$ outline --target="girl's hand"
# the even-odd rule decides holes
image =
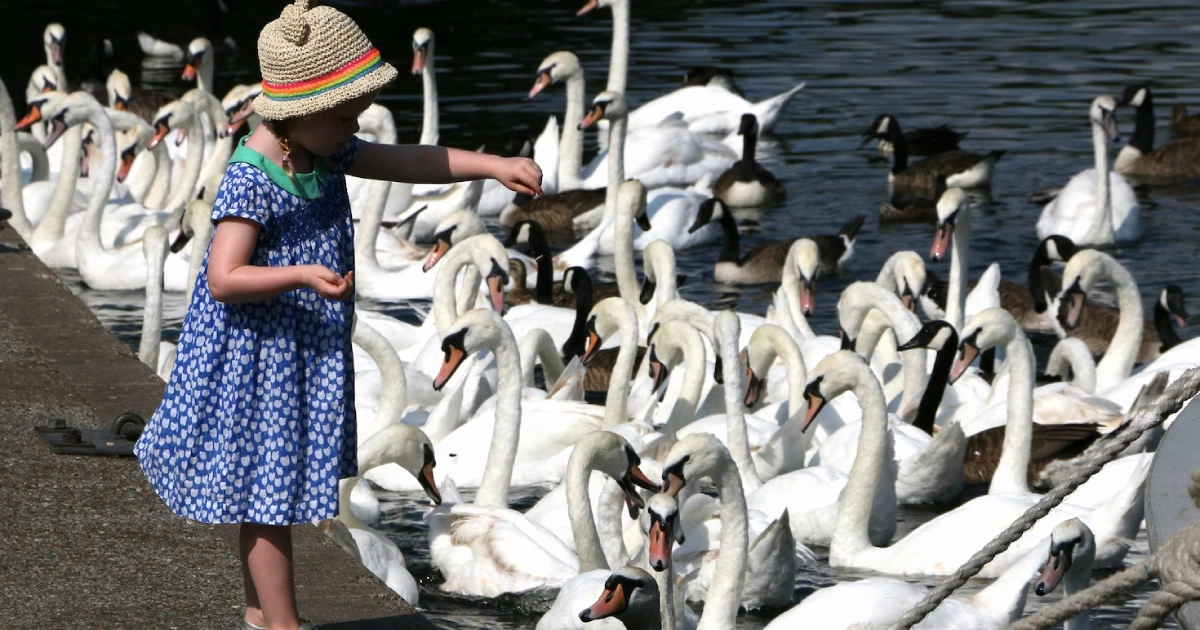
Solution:
[[[521,157],[501,158],[496,172],[493,177],[511,190],[521,193],[536,196],[542,195],[541,183],[542,179],[542,172],[539,166],[532,159]]]
[[[353,271],[348,272],[344,277],[322,265],[304,265],[303,270],[304,283],[326,299],[342,301],[349,299],[352,295],[353,281]]]

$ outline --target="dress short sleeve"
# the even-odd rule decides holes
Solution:
[[[350,140],[341,148],[330,157],[337,169],[344,173],[353,163],[359,148],[359,138],[353,135]]]
[[[265,227],[270,219],[271,213],[271,182],[265,173],[251,165],[244,163],[232,163],[225,174],[214,201],[211,221],[215,224],[225,217],[238,217],[252,220]]]

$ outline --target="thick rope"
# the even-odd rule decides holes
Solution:
[[[1152,630],[1160,627],[1167,615],[1171,614],[1184,604],[1200,597],[1200,590],[1184,582],[1172,582],[1153,594],[1148,602],[1139,611],[1137,616],[1129,627],[1133,630]]]
[[[1098,606],[1105,605],[1126,595],[1156,577],[1156,572],[1150,563],[1140,563],[1115,574],[1104,580],[1095,584],[1056,603],[1045,607],[1010,626],[1010,630],[1043,630],[1060,624]]]
[[[925,598],[891,626],[891,630],[909,630],[936,608],[957,589],[978,573],[985,565],[1005,550],[1039,520],[1060,504],[1063,500],[1148,429],[1157,426],[1200,391],[1200,368],[1191,368],[1175,380],[1160,397],[1138,411],[1128,425],[1068,478],[1049,492],[1044,497],[940,584],[929,592]]]

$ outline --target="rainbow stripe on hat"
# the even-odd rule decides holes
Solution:
[[[263,94],[272,100],[283,101],[297,100],[314,96],[350,83],[367,74],[383,63],[379,51],[372,46],[363,54],[340,68],[315,78],[299,82],[277,84],[262,80]]]

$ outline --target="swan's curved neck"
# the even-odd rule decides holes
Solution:
[[[34,228],[30,240],[39,244],[52,244],[57,242],[64,236],[66,220],[71,213],[71,207],[76,191],[77,180],[80,174],[80,166],[82,129],[80,125],[74,125],[64,133],[60,141],[64,142],[59,176],[49,208],[39,224]]]
[[[423,100],[423,108],[422,127],[419,144],[424,145],[433,145],[438,143],[439,125],[438,94],[435,74],[434,53],[432,42],[431,41],[425,59],[425,66],[422,72]]]
[[[841,494],[836,524],[830,547],[830,562],[834,567],[850,564],[856,554],[872,549],[868,532],[870,515],[877,485],[881,482],[887,446],[888,432],[886,409],[882,387],[876,379],[864,370],[860,375],[853,389],[862,410],[861,428],[858,446],[858,454],[853,463],[846,486]]]
[[[953,326],[956,331],[961,331],[964,324],[964,314],[967,291],[967,282],[970,229],[970,214],[966,208],[961,208],[956,215],[951,245],[952,249],[946,311],[947,321]]]
[[[617,201],[619,188],[625,177],[624,168],[624,148],[626,136],[627,120],[626,116],[620,116],[610,122],[609,131],[609,139],[607,163],[607,176],[604,217],[606,221],[611,220],[617,216]]]
[[[407,393],[407,383],[405,370],[395,350],[382,335],[366,323],[356,320],[353,326],[352,342],[365,350],[380,369],[381,393],[375,416],[376,426],[382,429],[383,423],[399,421],[406,405]]]
[[[1136,283],[1128,271],[1110,258],[1104,262],[1107,274],[1115,285],[1119,308],[1119,322],[1112,341],[1105,355],[1097,365],[1097,375],[1096,392],[1104,392],[1118,384],[1129,376],[1135,362],[1142,343],[1143,321],[1143,311]]]
[[[557,381],[564,369],[564,365],[553,340],[544,329],[536,328],[527,333],[521,340],[519,349],[525,386],[534,386],[534,368],[539,359],[543,367],[544,380],[548,386]]]
[[[763,363],[769,365],[777,355],[781,360],[786,371],[789,391],[788,408],[788,418],[760,451],[763,461],[775,468],[764,473],[763,477],[771,477],[803,467],[805,454],[809,443],[809,436],[804,432],[803,411],[807,408],[804,393],[808,379],[806,365],[796,342],[783,329],[772,326],[761,326],[755,332],[752,343],[760,343],[756,340],[761,336],[767,349]],[[769,376],[764,373],[758,376],[765,379]]]
[[[783,293],[786,312],[781,314],[803,339],[813,339],[815,335],[803,313],[800,296],[799,274],[797,272],[797,263],[794,251],[789,251],[783,270],[780,289]]]
[[[605,476],[600,495],[598,499],[596,525],[597,529],[607,562],[609,567],[618,567],[623,565],[630,559],[624,539],[622,514],[625,508],[624,493],[615,480]]]
[[[680,339],[684,365],[683,382],[664,428],[664,434],[672,435],[695,419],[695,414],[704,386],[706,367],[704,343],[700,334],[698,333],[683,335]]]
[[[142,204],[148,208],[163,209],[170,189],[172,165],[166,145],[160,142],[150,152],[154,162],[154,171],[153,178]]]
[[[146,257],[146,287],[142,333],[139,345],[138,355],[140,360],[156,372],[158,371],[159,351],[162,334],[162,309],[163,275],[167,249],[166,244],[160,240],[146,238],[143,244]]]
[[[206,212],[195,215],[192,221],[192,234],[189,257],[187,283],[185,287],[189,304],[193,294],[200,268],[205,258],[211,242],[214,230],[211,218],[211,206],[206,206]]]
[[[566,82],[566,107],[561,135],[558,171],[559,190],[564,191],[582,188],[581,178],[583,147],[583,132],[578,128],[584,117],[584,101],[586,93],[586,82],[581,68],[579,72],[569,77]]]
[[[481,273],[475,266],[466,247],[452,247],[440,263],[434,287],[432,310],[435,324],[439,335],[443,335],[459,316],[456,292],[456,281],[462,268],[467,267],[463,280],[464,287],[468,287],[472,298],[481,280]],[[466,308],[470,308],[469,303]]]
[[[368,529],[368,525],[359,519],[353,514],[352,507],[351,495],[354,489],[362,478],[361,475],[353,477],[339,480],[339,512],[337,517],[347,528]],[[360,462],[360,469],[365,470]]]
[[[633,242],[633,221],[641,201],[630,201],[629,205],[615,208],[613,260],[619,295],[633,307],[639,318],[643,318],[645,311],[639,299],[640,293],[634,259]],[[606,195],[606,207],[608,202],[607,197],[612,195],[612,179],[610,178]],[[623,126],[624,122],[613,122],[613,128],[619,124]],[[606,229],[603,225],[597,230]]]
[[[103,217],[103,212],[115,178],[116,167],[115,138],[111,122],[98,103],[92,103],[88,109],[89,121],[95,129],[101,158],[97,169],[93,171],[95,179],[92,184],[92,188],[87,209],[77,234],[77,254],[79,258],[79,267],[82,272],[88,265],[88,257],[101,255],[107,251],[101,240],[100,229]],[[201,147],[199,142],[189,144],[189,162],[193,153],[196,153],[194,163],[189,163],[189,167],[198,173]],[[198,134],[194,137],[199,138],[198,130],[190,129]]]
[[[594,518],[589,495],[589,481],[597,451],[593,443],[589,443],[583,448],[577,448],[573,450],[569,459],[566,482],[567,508],[577,552],[580,573],[596,570],[610,568],[601,545]]]
[[[638,348],[639,332],[636,315],[630,309],[620,309],[617,314],[620,338],[618,355],[610,378],[604,422],[604,428],[610,428],[628,421],[628,401]]]
[[[1008,416],[1001,456],[989,487],[989,494],[1011,492],[1028,494],[1027,470],[1029,465],[1032,441],[1034,370],[1034,357],[1029,340],[1023,333],[1016,331],[1005,347],[1010,378],[1007,402]]]
[[[1065,377],[1068,366],[1072,375],[1071,384],[1089,393],[1095,392],[1097,378],[1095,361],[1085,343],[1078,339],[1069,337],[1061,340],[1055,346],[1047,360],[1045,370],[1047,374],[1054,374]]]
[[[739,356],[738,342],[740,331],[740,323],[735,315],[724,322],[720,315],[717,321],[719,349],[722,359],[726,416],[727,441],[730,454],[738,470],[743,487],[746,492],[752,492],[761,487],[762,481],[755,468],[752,458],[743,406],[743,398],[745,391],[745,378],[744,369]]]
[[[494,429],[486,465],[475,503],[481,505],[507,507],[512,474],[517,453],[521,420],[521,390],[520,361],[511,329],[505,326],[497,332],[499,342],[494,349],[498,373]]]
[[[611,5],[613,24],[613,32],[609,74],[606,90],[612,92],[618,92],[625,93],[626,89],[629,59],[629,31],[630,27],[629,20],[630,9],[628,0],[619,0]]]
[[[895,294],[874,283],[858,282],[848,288],[839,300],[839,319],[845,331],[853,337],[858,333],[867,314],[873,309],[882,313],[887,319],[897,339],[911,339],[917,334],[920,325],[914,314],[906,308]],[[904,389],[899,408],[902,418],[917,408],[921,389],[926,377],[926,356],[924,352],[909,352],[902,356],[902,373],[904,380]],[[869,359],[869,354],[859,352]]]
[[[1072,567],[1077,570],[1069,570],[1063,578],[1064,599],[1084,590],[1089,587],[1092,563],[1078,562]],[[1077,616],[1064,622],[1063,630],[1091,630],[1090,617],[1090,611],[1084,611]]]
[[[360,216],[358,228],[355,233],[355,248],[357,272],[361,281],[363,275],[374,275],[382,271],[378,262],[377,251],[377,242],[382,220],[386,207],[387,196],[392,182],[385,180],[373,180],[368,184],[369,188],[368,200]]]
[[[0,130],[4,131],[0,136],[0,205],[11,211],[13,216],[7,222],[24,239],[28,239],[33,228],[27,218],[23,202],[19,149],[16,134],[8,131],[14,128],[16,121],[12,100],[5,84],[0,80]]]
[[[1095,179],[1095,199],[1096,207],[1093,217],[1093,221],[1082,244],[1101,244],[1113,242],[1112,206],[1109,169],[1107,151],[1107,135],[1101,124],[1092,122],[1092,130],[1096,178]]]
[[[203,141],[204,137],[199,112],[194,112],[187,124],[188,145],[184,170],[180,180],[166,204],[165,208],[181,219],[183,210],[192,198],[201,172],[204,150]],[[176,226],[180,223],[173,219],[172,224]]]
[[[708,598],[697,630],[712,628],[728,629],[734,627],[744,585],[748,550],[748,523],[745,495],[737,469],[727,453],[718,453],[722,464],[714,476],[722,504],[720,520],[721,524],[720,545],[721,552],[718,556]]]

